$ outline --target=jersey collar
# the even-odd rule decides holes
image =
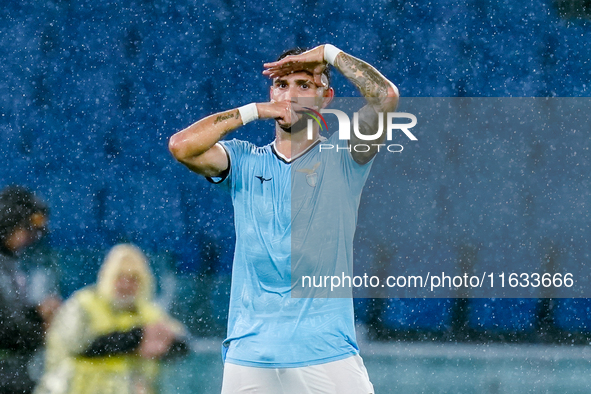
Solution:
[[[276,143],[275,139],[271,144],[271,147],[274,154],[282,161],[288,164],[290,164],[295,160],[303,156],[313,148],[322,142],[326,141],[328,139],[322,136],[318,136],[320,137],[316,140],[309,146],[304,150],[298,154],[290,158],[288,158],[279,152],[276,147]]]

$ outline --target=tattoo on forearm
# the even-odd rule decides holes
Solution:
[[[377,98],[379,99],[387,97],[389,84],[386,79],[382,76],[370,65],[345,53],[340,53],[335,60],[335,65],[343,74],[346,77],[356,85],[363,95],[367,98]]]
[[[214,121],[214,124],[216,124],[229,119],[238,117],[239,116],[234,113],[229,113],[231,114],[226,114],[218,115]]]

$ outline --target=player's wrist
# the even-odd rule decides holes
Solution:
[[[246,124],[255,120],[259,119],[259,114],[258,110],[257,105],[256,103],[252,103],[245,105],[238,108],[238,110],[240,114],[243,125],[247,125]]]
[[[258,119],[272,119],[277,117],[278,116],[278,112],[276,107],[278,103],[270,102],[262,102],[260,103],[256,103],[258,114]]]
[[[328,63],[334,66],[334,62],[336,58],[339,53],[343,52],[343,51],[333,45],[329,44],[325,44],[324,47],[324,60]]]

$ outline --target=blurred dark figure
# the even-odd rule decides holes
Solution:
[[[26,276],[21,270],[19,262],[19,252],[40,240],[46,231],[49,210],[46,204],[26,188],[18,186],[10,186],[0,192],[0,363],[0,393],[31,393],[35,384],[29,375],[27,366],[32,353],[43,344],[45,329],[51,320],[53,313],[60,304],[59,298],[52,296],[45,299],[38,305],[31,304],[28,300],[26,292]]]
[[[152,394],[158,392],[158,371],[160,359],[186,354],[188,350],[186,331],[182,324],[172,318],[153,301],[154,278],[145,255],[139,248],[130,244],[119,244],[111,249],[99,271],[97,283],[86,287],[73,294],[58,311],[47,335],[45,372],[35,394]]]

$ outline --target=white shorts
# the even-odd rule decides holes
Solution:
[[[327,363],[304,367],[286,368],[263,368],[242,366],[225,362],[223,377],[222,394],[254,393],[259,394],[373,394],[373,386],[370,381],[366,369],[360,356],[356,355],[344,359]]]

